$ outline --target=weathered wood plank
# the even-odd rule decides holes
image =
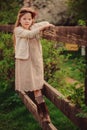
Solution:
[[[76,105],[71,104],[69,100],[65,99],[63,95],[54,88],[51,86],[46,82],[45,81],[44,88],[44,93],[47,98],[59,109],[67,116],[70,120],[82,130],[87,130],[87,118],[82,118],[76,117],[76,114],[80,112],[81,111],[74,106]]]
[[[23,102],[29,111],[33,114],[34,118],[38,121],[41,126],[43,130],[57,130],[57,129],[51,122],[49,123],[42,123],[40,118],[39,117],[37,110],[37,107],[36,106],[26,93],[24,91],[20,91],[22,92],[19,92],[19,96],[20,96]]]
[[[0,32],[10,33],[14,33],[13,32],[14,25],[0,25]]]
[[[76,27],[66,26],[55,26],[57,27],[52,27],[48,29],[43,32],[43,36],[42,37],[46,39],[55,41],[60,42],[70,43],[72,44],[76,43],[80,45],[80,46],[83,45],[87,46],[87,27],[75,26]],[[13,31],[14,25],[0,25],[0,31],[3,32],[7,32],[12,33]]]
[[[75,26],[71,27],[73,26],[55,26],[57,27],[52,27],[48,30],[45,30],[43,34],[43,37],[47,39],[52,40],[59,42],[71,43],[72,44],[76,43],[80,45],[80,46],[83,45],[87,46],[87,27]]]

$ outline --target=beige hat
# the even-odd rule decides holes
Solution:
[[[22,7],[19,11],[19,13],[27,13],[28,12],[32,14],[33,18],[38,14],[35,12],[36,11],[29,7]]]

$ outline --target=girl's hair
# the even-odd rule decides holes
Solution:
[[[19,10],[16,22],[14,28],[14,30],[16,26],[17,27],[21,25],[20,22],[21,17],[25,14],[27,13],[31,13],[32,19],[33,19],[33,23],[32,23],[33,25],[35,17],[37,14],[32,8],[28,7],[23,7]],[[15,40],[15,35],[13,34],[14,45],[15,45],[16,39]]]

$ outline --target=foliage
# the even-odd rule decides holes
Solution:
[[[1,91],[2,89],[6,90],[6,89],[14,87],[14,50],[12,40],[12,36],[9,34],[0,33],[0,87]]]
[[[75,23],[78,23],[78,20],[83,20],[86,24],[87,16],[87,9],[86,4],[87,6],[87,0],[77,0],[79,1],[73,0],[68,0],[69,12],[69,14],[71,18],[71,22],[73,23],[77,22]]]
[[[11,1],[13,0],[3,0],[5,1],[1,0],[0,1],[0,24],[10,24],[11,22],[11,24],[15,23],[16,18],[19,7],[23,4],[21,4],[22,2],[22,0],[18,0],[20,1],[16,0]]]
[[[0,107],[1,112],[2,111],[6,111],[6,113],[12,111],[15,107],[20,106],[21,108],[22,104],[22,103],[20,99],[16,93],[13,93],[15,92],[11,90],[9,91],[9,90],[3,93],[0,92],[0,97],[1,95],[0,102],[1,102]],[[4,99],[4,103],[3,101]],[[5,94],[5,95],[4,96],[4,94]]]
[[[75,57],[71,59],[68,59],[65,64],[65,67],[67,67],[67,72],[68,76],[74,79],[75,79],[81,83],[83,83],[85,78],[85,69],[86,67],[85,58],[80,56],[79,57]],[[72,57],[72,56],[71,55],[71,57]]]
[[[43,47],[43,51],[44,65],[45,76],[45,80],[49,82],[50,83],[55,87],[57,86],[58,88],[58,82],[60,82],[59,86],[62,85],[62,82],[65,76],[62,71],[64,70],[62,70],[63,62],[65,57],[62,55],[59,54],[61,53],[65,50],[64,49],[63,47],[59,47],[57,50],[57,47],[58,43],[50,42],[50,41],[48,42],[47,40],[43,40],[42,43]],[[61,44],[60,42],[59,44]]]
[[[86,26],[86,21],[79,19],[78,21],[78,25],[82,26]]]
[[[83,105],[82,103],[81,108],[82,111],[75,115],[78,117],[83,118],[87,118],[87,107],[84,103]]]
[[[81,55],[78,55],[78,57],[72,56],[74,52],[70,54],[66,54],[65,52],[65,48],[63,47],[57,47],[58,43],[49,42],[45,40],[42,41],[43,48],[43,52],[45,73],[45,80],[54,87],[62,93],[67,98],[80,107],[82,103],[83,105],[84,103],[84,85],[85,72],[85,68],[86,66],[84,57],[81,57]],[[73,84],[70,84],[66,82],[66,77],[70,77],[75,80],[78,81]],[[79,85],[80,83],[80,87]]]
[[[74,103],[77,107],[81,107],[81,106],[84,102],[84,86],[82,85],[77,84],[79,83],[75,83],[71,85],[68,86],[72,89],[71,90],[67,96],[67,99],[71,100],[73,104]]]

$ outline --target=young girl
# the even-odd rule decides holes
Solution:
[[[45,102],[43,98],[43,96],[42,92],[44,80],[43,67],[42,49],[42,48],[39,37],[40,33],[45,29],[54,25],[52,25],[47,22],[34,23],[35,19],[36,13],[32,8],[24,7],[22,8],[21,8],[18,14],[16,24],[15,22],[14,35],[15,53],[16,62],[15,71],[15,90],[21,92],[19,91],[24,91],[30,95],[32,95],[33,93],[34,100],[37,106],[37,109],[40,116],[43,122],[44,121],[50,122],[50,118],[48,112]]]

